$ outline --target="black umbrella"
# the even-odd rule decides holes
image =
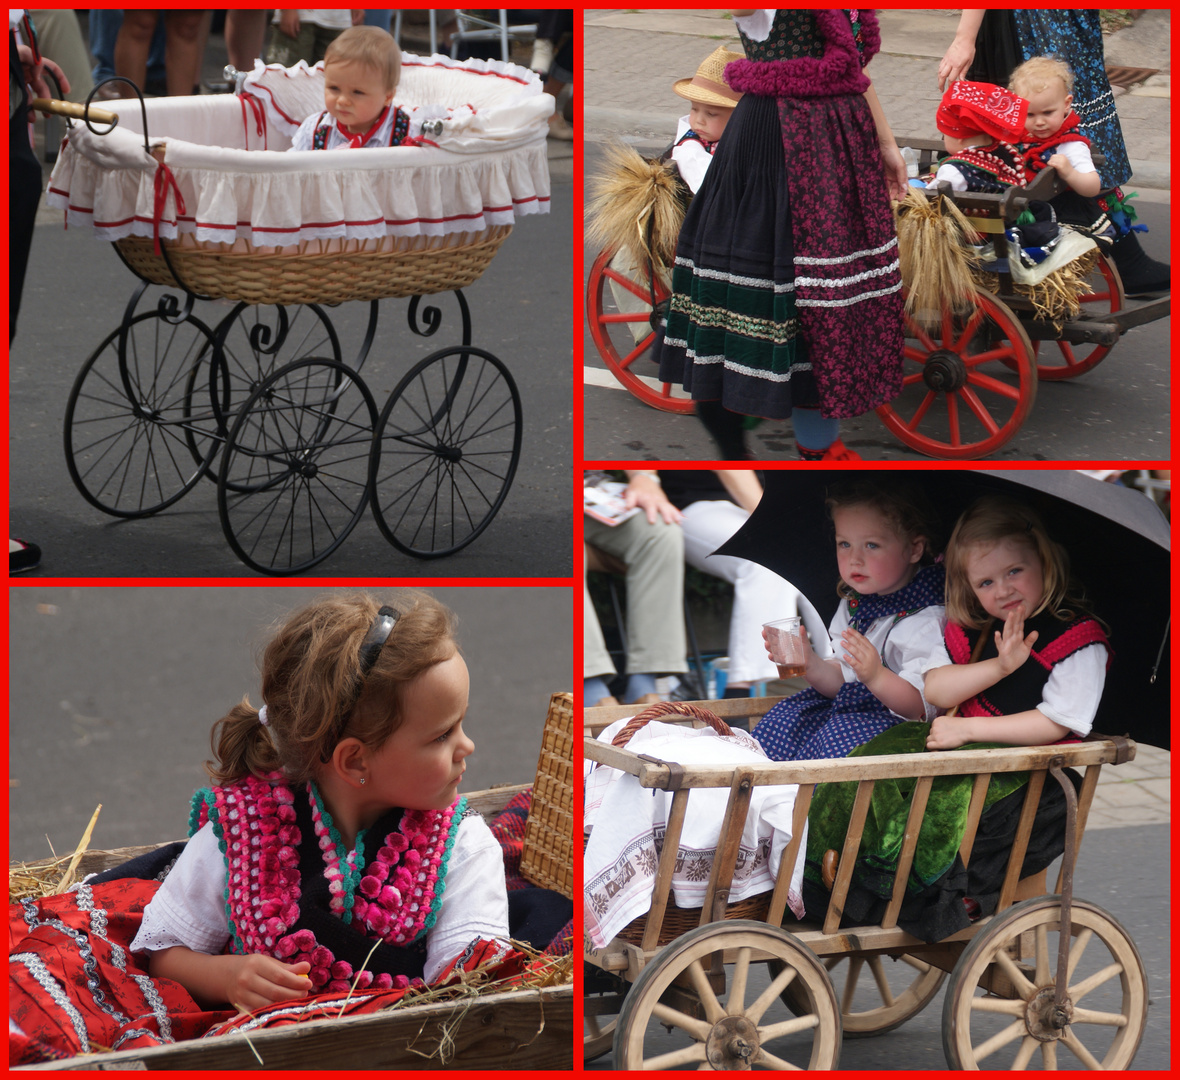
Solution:
[[[825,492],[834,481],[854,478],[886,482],[897,474],[920,484],[944,519],[944,541],[959,514],[980,494],[1000,492],[1026,501],[1040,511],[1049,531],[1070,553],[1074,576],[1082,582],[1097,614],[1109,625],[1114,656],[1094,726],[1097,731],[1120,734],[1163,748],[1170,748],[1170,667],[1166,645],[1170,613],[1170,527],[1156,505],[1141,493],[1067,470],[953,470],[925,468],[859,472],[803,469],[766,471],[764,498],[746,524],[718,552],[764,564],[796,586],[829,622],[836,609],[838,576],[832,528],[823,508]]]

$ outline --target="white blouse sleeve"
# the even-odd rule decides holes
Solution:
[[[1100,643],[1094,643],[1065,658],[1053,668],[1042,692],[1042,701],[1036,708],[1054,722],[1067,728],[1081,738],[1089,734],[1102,695],[1108,658],[1108,649]]]
[[[758,9],[751,16],[734,17],[734,22],[747,37],[755,41],[765,41],[769,35],[777,9]]]
[[[448,865],[442,904],[436,924],[428,934],[424,978],[428,984],[474,940],[484,938],[508,942],[508,905],[502,849],[487,825],[477,814],[462,820]]]
[[[924,676],[930,657],[942,645],[946,623],[945,608],[940,605],[934,605],[903,619],[893,629],[886,643],[884,659],[888,667],[922,694],[924,685]],[[924,701],[926,720],[932,720],[939,711]]]
[[[227,877],[224,859],[211,823],[206,823],[191,839],[145,910],[140,928],[130,947],[131,951],[157,951],[177,946],[208,954],[220,954],[229,938],[225,893]]]
[[[288,150],[311,150],[314,132],[320,118],[323,115],[322,111],[307,116],[292,137],[292,143]]]

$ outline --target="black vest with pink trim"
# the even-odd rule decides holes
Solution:
[[[1099,623],[1092,616],[1082,616],[1068,623],[1044,613],[1024,623],[1025,636],[1034,630],[1038,631],[1038,638],[1028,660],[1017,670],[961,705],[958,713],[964,716],[1004,716],[1035,708],[1043,699],[1043,690],[1054,667],[1068,657],[1093,644],[1102,644],[1108,648],[1108,667],[1110,660],[1109,642]],[[945,645],[954,664],[970,664],[972,654],[981,631],[967,629],[948,621],[945,633]],[[995,622],[983,630],[988,635],[978,660],[994,659],[998,655],[994,637]]]
[[[310,962],[314,991],[347,991],[359,972],[359,987],[402,987],[423,976],[426,954],[426,933],[435,925],[442,902],[447,866],[461,820],[467,813],[464,797],[443,810],[421,811],[392,808],[359,836],[356,851],[347,853],[314,784],[288,785],[279,773],[263,778],[249,777],[221,787],[199,790],[193,798],[189,835],[211,820],[227,868],[226,905],[231,953],[265,953],[288,963]]]

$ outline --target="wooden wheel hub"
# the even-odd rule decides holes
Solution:
[[[938,349],[929,354],[923,367],[923,379],[927,387],[934,391],[948,393],[959,391],[967,382],[967,368],[958,354],[948,349]]]
[[[748,1069],[759,1050],[758,1029],[743,1016],[727,1016],[714,1025],[706,1041],[706,1058],[714,1070]]]
[[[1055,1003],[1055,986],[1047,986],[1036,992],[1027,1002],[1025,1012],[1025,1020],[1029,1035],[1041,1042],[1050,1042],[1059,1039],[1072,1020],[1073,1006],[1067,997],[1059,1011]]]

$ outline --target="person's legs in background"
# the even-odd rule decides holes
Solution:
[[[660,520],[652,525],[642,512],[619,525],[609,526],[585,518],[585,543],[616,557],[626,568],[627,609],[626,620],[628,686],[624,696],[630,703],[656,699],[654,677],[665,674],[683,674],[687,669],[686,657],[687,645],[683,615],[684,539],[679,525],[669,525]],[[612,667],[592,672],[588,674],[601,674]]]
[[[225,40],[229,63],[240,72],[251,71],[254,66],[255,59],[262,56],[264,47],[268,12],[264,9],[226,9]]]

